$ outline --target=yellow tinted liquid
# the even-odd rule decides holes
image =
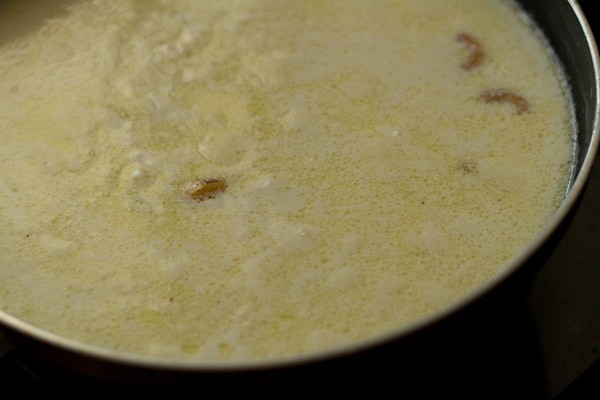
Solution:
[[[97,1],[64,1],[53,9],[40,11],[35,2],[1,4],[0,21],[21,21],[5,28],[0,39],[0,255],[0,308],[34,325],[82,342],[151,356],[213,360],[279,358],[345,344],[397,329],[452,304],[502,270],[544,226],[560,203],[566,190],[572,155],[573,121],[564,81],[549,50],[523,15],[508,2],[495,0],[335,1]],[[197,201],[185,193],[195,181],[220,178],[227,187],[213,198]],[[464,68],[474,52],[482,53],[475,67]],[[511,95],[485,97],[492,91]]]

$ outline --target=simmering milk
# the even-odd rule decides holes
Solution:
[[[1,2],[0,12],[0,309],[37,327],[85,343],[148,356],[210,360],[272,359],[314,352],[351,343],[397,329],[447,307],[499,273],[549,221],[567,190],[574,146],[572,108],[564,78],[550,49],[528,19],[512,2],[499,0],[330,1],[64,0],[40,7],[41,1]]]

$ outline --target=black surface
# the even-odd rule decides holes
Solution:
[[[600,399],[600,359],[590,366],[568,386],[559,393],[555,400],[595,399]]]

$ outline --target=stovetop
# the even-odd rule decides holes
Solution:
[[[360,372],[355,376],[335,376],[318,384],[301,386],[291,388],[275,384],[258,394],[273,394],[284,396],[303,392],[312,393],[325,389],[336,389],[338,394],[351,394],[361,391],[391,390],[400,395],[405,389],[418,390],[424,395],[450,396],[454,394],[463,396],[566,400],[584,398],[600,398],[600,156],[595,162],[589,185],[578,212],[565,235],[549,259],[545,262],[525,296],[490,316],[484,323],[468,328],[452,346],[432,348],[408,368],[388,364]],[[14,352],[0,354],[0,399],[31,399],[52,394],[57,398],[108,397],[130,389],[70,374],[45,365],[32,364]],[[143,393],[146,398],[172,398],[176,393],[170,388],[144,388],[131,393]],[[592,0],[580,0],[581,5],[596,32],[600,32],[597,20],[591,12]],[[249,394],[245,388],[238,390],[221,386],[222,393],[237,394]],[[0,349],[4,346],[0,335]]]

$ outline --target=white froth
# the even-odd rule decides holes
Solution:
[[[561,74],[545,45],[511,3],[498,0],[396,1],[175,1],[63,1],[54,9],[38,9],[36,2],[0,4],[0,26],[17,17],[28,23],[0,30],[0,132],[3,142],[0,153],[0,308],[42,328],[88,343],[151,356],[218,360],[274,358],[315,351],[368,337],[405,325],[452,303],[499,272],[539,232],[559,205],[567,185],[572,149],[571,111]],[[228,186],[221,195],[199,202],[186,196],[186,190],[195,180],[224,178]],[[460,67],[469,51],[455,36],[463,31],[477,36],[485,48],[485,61],[471,72]],[[485,90],[503,88],[525,96],[531,109],[520,115],[513,104],[487,103],[479,97]]]

